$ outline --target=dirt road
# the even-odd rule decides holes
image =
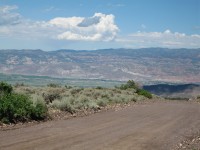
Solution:
[[[52,121],[29,127],[14,130],[4,131],[0,131],[0,150],[7,150],[57,150],[61,149],[72,150],[148,150],[166,150],[170,149],[186,136],[200,128],[200,105],[194,103],[184,102],[175,102],[158,102],[150,104],[136,105],[117,111],[112,110],[80,118],[76,118],[68,120]]]

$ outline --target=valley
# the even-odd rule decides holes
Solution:
[[[185,83],[200,83],[200,49],[176,49],[154,48],[147,48],[145,49],[110,49],[89,51],[83,50],[78,51],[72,50],[43,51],[41,50],[0,50],[0,72],[7,74],[19,74],[26,75],[47,76],[63,78],[95,79],[112,80],[123,81],[132,80],[146,84],[158,83],[162,82]]]

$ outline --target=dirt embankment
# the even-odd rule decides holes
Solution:
[[[0,131],[0,149],[4,150],[23,150],[27,149],[48,150],[68,149],[73,150],[88,149],[101,150],[99,149],[114,150],[147,150],[157,150],[155,149],[166,150],[176,148],[177,143],[180,143],[184,138],[197,132],[200,126],[200,105],[188,102],[166,101],[168,102],[160,102],[138,105],[134,105],[117,111],[111,110],[92,115],[86,117],[82,117],[66,120],[51,121],[28,127],[16,129],[17,130]]]

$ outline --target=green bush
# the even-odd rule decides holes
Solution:
[[[21,121],[19,122],[24,122],[30,120],[40,120],[46,118],[47,114],[47,110],[46,106],[39,103],[38,103],[34,106],[32,102],[29,98],[28,96],[21,94],[6,94],[0,97],[0,120],[5,123],[10,123],[8,122],[15,123]]]
[[[56,88],[58,87],[61,87],[59,84],[55,83],[50,83],[46,85],[49,87]]]
[[[8,94],[10,94],[13,90],[12,86],[8,84],[5,82],[0,82],[0,94],[5,94],[3,93]]]
[[[130,80],[125,84],[129,87],[127,88],[132,88],[137,89],[138,87],[138,85],[132,80]]]
[[[103,87],[99,86],[97,86],[96,89],[103,89]]]
[[[65,86],[66,89],[70,89],[74,87],[66,85]]]
[[[152,98],[152,94],[149,92],[143,89],[137,89],[136,93],[139,95],[142,95],[150,99]]]
[[[138,89],[138,85],[132,80],[129,80],[129,82],[128,80],[126,84],[122,84],[119,88],[119,89],[124,90],[132,88],[133,89]]]
[[[34,120],[42,120],[46,118],[47,116],[47,112],[48,110],[45,104],[41,103],[37,102],[39,103],[35,103],[37,104],[33,107],[31,114],[31,119]]]

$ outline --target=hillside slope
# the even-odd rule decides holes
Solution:
[[[148,48],[144,49],[110,49],[90,51],[59,50],[55,51],[29,50],[0,50],[0,72],[5,73],[33,75],[46,75],[54,77],[68,77],[96,79],[126,80],[131,79],[138,81],[148,82],[152,81],[183,82],[200,82],[200,49],[175,49],[153,48]]]

